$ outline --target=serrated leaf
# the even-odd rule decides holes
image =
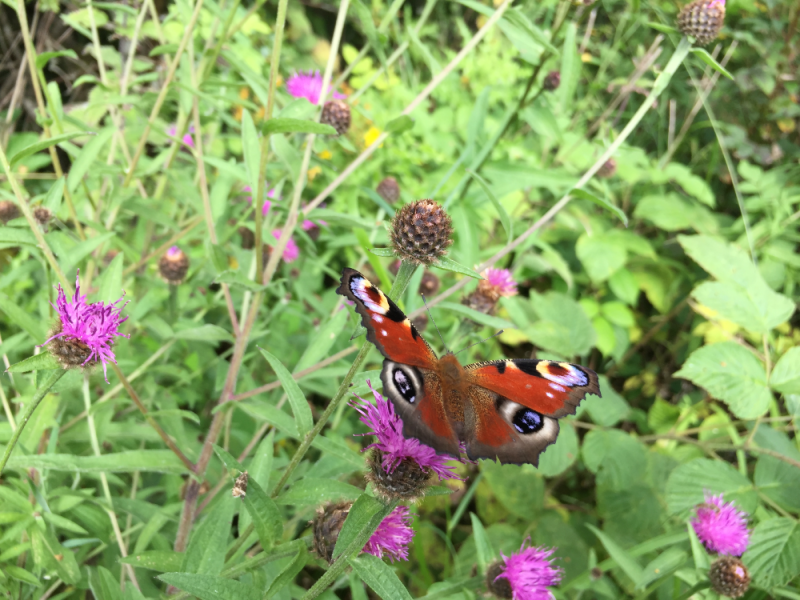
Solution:
[[[526,521],[532,521],[540,514],[544,499],[544,479],[532,468],[518,467],[514,465],[503,465],[490,461],[481,461],[480,468],[486,481],[500,504],[514,515]]]
[[[444,270],[459,273],[480,280],[485,279],[479,273],[460,264],[446,256],[443,256],[430,265]]]
[[[299,386],[290,373],[276,357],[262,348],[258,348],[262,355],[267,361],[275,372],[291,405],[298,433],[301,437],[306,435],[313,428],[313,418],[311,410],[305,397]]]
[[[359,557],[350,559],[350,563],[357,575],[383,600],[411,600],[412,596],[400,580],[393,569],[378,557],[369,554],[365,554]]]
[[[625,266],[627,259],[627,251],[622,243],[608,235],[600,234],[589,235],[584,234],[579,237],[574,250],[592,281],[596,283],[601,283],[607,280],[619,269]]]
[[[226,330],[216,325],[210,324],[205,324],[198,327],[183,330],[175,333],[175,339],[180,339],[194,341],[214,342],[223,341],[233,341],[233,336]]]
[[[209,575],[182,573],[166,573],[159,576],[159,579],[172,586],[193,595],[202,600],[261,600],[262,594],[259,589],[232,579]]]
[[[210,575],[219,575],[224,564],[228,538],[230,534],[232,519],[235,505],[234,500],[230,495],[223,495],[212,511],[208,511],[204,519],[193,530],[184,558],[181,570],[187,573]]]
[[[705,493],[713,494],[724,494],[726,501],[734,501],[740,509],[752,513],[758,504],[758,497],[752,483],[729,463],[707,459],[696,459],[678,466],[670,474],[666,485],[665,496],[669,514],[676,514],[688,511],[705,501]]]
[[[731,73],[727,71],[724,67],[717,62],[705,49],[696,47],[691,47],[690,52],[696,55],[704,62],[715,70],[729,79],[734,81],[734,78]]]
[[[713,396],[725,402],[736,416],[743,419],[754,419],[764,414],[768,409],[772,396],[766,381],[766,373],[764,367],[758,359],[744,347],[734,342],[720,342],[697,349],[688,357],[680,370],[673,376],[687,379],[704,388]]]
[[[351,506],[336,542],[332,555],[334,559],[340,555],[358,535],[372,520],[383,509],[383,504],[375,498],[363,492]]]
[[[770,377],[770,386],[774,389],[784,394],[800,394],[800,347],[793,347],[781,356],[774,368]]]
[[[507,243],[511,243],[513,236],[513,228],[511,220],[505,209],[492,192],[487,182],[474,171],[467,169],[466,172],[470,174],[478,183],[493,205],[498,214],[501,223],[507,235]]]
[[[21,149],[9,158],[9,162],[12,167],[25,158],[35,153],[60,143],[68,141],[75,138],[94,134],[90,132],[72,132],[66,134],[58,135],[44,140],[40,140]]]
[[[756,464],[754,475],[754,483],[760,491],[778,505],[788,511],[795,513],[800,512],[800,495],[798,491],[800,487],[800,467],[788,463],[776,457],[765,455],[760,455]],[[797,460],[797,450],[790,458]]]
[[[793,519],[786,517],[778,517],[761,522],[752,531],[749,547],[742,558],[756,584],[768,588],[784,585],[800,574],[800,525]]]
[[[616,206],[606,199],[598,196],[582,189],[575,188],[575,189],[570,190],[569,194],[574,197],[584,199],[610,211],[617,215],[626,227],[628,226],[628,218],[622,209]]]
[[[586,354],[595,343],[596,335],[591,323],[586,314],[579,304],[567,295],[556,292],[550,292],[543,294],[531,293],[530,302],[532,308],[540,320],[532,324],[515,321],[515,323],[527,333],[533,343],[542,348],[568,357]]]
[[[45,351],[12,365],[6,371],[10,373],[22,373],[41,370],[50,370],[62,368],[59,362],[53,356],[50,352]]]
[[[323,135],[338,135],[335,127],[310,120],[291,118],[272,118],[264,123],[262,130],[263,134],[301,133]]]

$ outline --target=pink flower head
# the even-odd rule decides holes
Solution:
[[[695,509],[695,517],[691,522],[692,527],[700,540],[708,550],[719,554],[741,556],[747,549],[750,533],[747,527],[747,513],[738,510],[733,502],[724,503],[722,494],[715,496],[705,493],[704,498],[706,503],[698,505]]]
[[[291,263],[299,257],[299,248],[294,240],[290,237],[285,248],[283,252],[283,260],[287,263]],[[281,237],[281,229],[277,229],[272,232],[273,237],[277,240]]]
[[[526,539],[523,543],[519,552],[507,557],[501,553],[505,566],[503,572],[494,579],[503,578],[507,579],[512,590],[513,600],[552,600],[553,596],[548,587],[557,584],[562,578],[562,569],[553,566],[549,557],[554,553],[555,548],[551,549],[543,547],[529,547],[530,539]]]
[[[517,295],[517,285],[508,269],[500,269],[490,268],[482,273],[486,280],[489,286],[491,286],[498,295],[507,297]]]
[[[76,340],[88,347],[90,353],[83,364],[100,361],[103,366],[104,376],[107,383],[107,362],[117,363],[111,347],[115,341],[115,337],[130,337],[119,332],[119,327],[128,317],[120,318],[121,311],[127,304],[118,306],[122,299],[107,305],[103,302],[87,303],[86,296],[80,294],[79,271],[76,275],[76,288],[71,304],[67,299],[64,291],[59,283],[56,304],[52,306],[57,312],[61,322],[61,331],[44,342],[43,346],[55,339],[63,337]]]
[[[194,148],[194,142],[193,138],[191,134],[194,133],[194,126],[190,125],[188,133],[184,134],[182,141],[183,143],[191,148]],[[172,125],[167,129],[167,134],[172,137],[175,137],[177,134],[177,130],[176,125]]]
[[[319,71],[313,72],[309,70],[307,73],[302,72],[297,72],[289,78],[286,84],[286,88],[289,94],[296,98],[305,98],[310,102],[315,105],[319,104],[319,98],[322,88],[322,77]],[[335,91],[333,91],[333,98],[338,99],[342,99],[346,96]]]
[[[173,246],[168,249],[168,250],[166,254],[168,258],[173,259],[174,259],[183,254],[182,250],[177,246]]]
[[[441,479],[462,479],[453,472],[453,467],[446,463],[453,457],[437,454],[435,450],[414,438],[404,438],[402,420],[395,412],[392,404],[371,387],[371,383],[367,381],[376,401],[375,406],[357,396],[360,401],[350,404],[362,415],[360,420],[373,430],[364,435],[375,435],[379,440],[363,449],[377,448],[382,454],[382,466],[385,472],[392,473],[403,460],[408,459],[414,460],[423,469],[428,469],[433,472]]]
[[[271,208],[271,204],[270,200],[265,200],[262,206],[262,216],[266,216],[269,212]],[[268,190],[267,195],[268,198],[276,199],[276,190],[273,188]],[[252,193],[252,188],[248,185],[243,187],[243,191],[250,192]],[[247,196],[247,201],[252,204],[252,196]]]
[[[408,561],[408,547],[414,536],[414,532],[411,527],[412,517],[407,506],[398,506],[382,521],[365,546],[362,551],[382,559],[385,553],[393,563],[395,559]]]
[[[709,8],[714,7],[719,7],[723,9],[724,11],[725,7],[725,4],[726,0],[711,0],[708,5]]]

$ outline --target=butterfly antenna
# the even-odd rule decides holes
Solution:
[[[455,355],[464,351],[470,348],[480,344],[493,338],[498,336],[504,332],[504,330],[501,330],[490,336],[478,342],[472,344],[455,353]]]
[[[426,301],[424,294],[421,294],[425,307],[428,313],[430,319],[437,331],[445,349],[448,353],[450,352],[439,329],[434,320],[431,313]]]

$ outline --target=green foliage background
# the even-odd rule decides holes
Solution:
[[[343,15],[341,44],[334,30],[340,4],[290,2],[271,89],[278,5],[234,0],[140,4],[41,2],[36,6],[4,0],[0,100],[0,144],[11,167],[0,178],[0,200],[46,207],[56,216],[47,229],[22,216],[0,227],[0,353],[8,367],[36,354],[54,320],[55,283],[79,273],[91,300],[114,301],[125,291],[127,319],[107,385],[99,372],[68,371],[47,393],[19,439],[0,484],[0,589],[6,598],[160,598],[173,587],[200,598],[313,598],[474,598],[483,593],[486,563],[519,549],[523,539],[553,547],[564,576],[556,598],[712,598],[704,587],[710,558],[685,523],[705,492],[723,493],[751,515],[752,541],[743,559],[754,581],[746,598],[800,598],[800,360],[798,318],[800,161],[797,2],[728,1],[726,25],[716,44],[681,58],[674,3],[531,1],[508,3],[353,0]],[[338,575],[317,588],[329,566],[310,552],[308,521],[326,500],[358,499],[348,540],[365,531],[384,507],[365,490],[362,425],[343,401],[300,462],[286,470],[303,439],[337,393],[363,340],[351,340],[357,321],[334,291],[343,266],[358,267],[390,290],[392,257],[368,250],[388,246],[387,224],[393,211],[373,190],[389,174],[400,182],[402,203],[430,196],[445,205],[456,228],[449,258],[469,271],[504,250],[494,266],[512,269],[521,294],[501,300],[496,315],[476,313],[459,302],[477,283],[457,267],[431,269],[453,295],[429,301],[448,348],[462,348],[504,328],[502,336],[469,349],[469,361],[536,356],[576,361],[598,371],[604,398],[588,397],[536,468],[483,462],[458,467],[465,483],[436,487],[414,508],[416,533],[408,562],[387,563],[368,555],[343,561]],[[255,274],[263,259],[241,245],[240,228],[258,229],[243,186],[276,190],[263,239],[298,215],[325,222],[316,236],[297,228],[298,260],[280,265],[265,287]],[[346,137],[319,135],[317,108],[287,95],[284,82],[295,70],[324,69],[335,46],[334,78],[352,106],[353,123]],[[6,447],[22,415],[55,366],[45,353],[3,375],[0,441]],[[158,277],[158,259],[171,244],[180,245],[192,262],[186,282],[171,288]],[[373,349],[347,391],[363,395],[378,377],[380,358]],[[420,315],[419,268],[400,301],[407,314]],[[40,97],[24,72],[26,42],[33,42]],[[245,468],[251,480],[245,502],[230,497],[234,476]],[[206,469],[189,474],[208,442],[217,442]],[[181,516],[199,494],[198,513],[190,534]],[[375,151],[331,190],[326,190],[364,151]],[[544,77],[555,69],[562,76],[557,91],[543,90]],[[406,119],[402,113],[433,80],[435,85]],[[601,156],[616,140],[615,171]],[[438,78],[464,47],[468,50],[451,74]],[[672,55],[682,59],[671,80],[665,69]],[[192,125],[194,148],[177,143]],[[575,191],[582,174],[605,167]],[[273,120],[264,116],[274,97]]]

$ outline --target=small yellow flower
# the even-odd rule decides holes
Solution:
[[[587,62],[591,62],[593,58],[591,54],[587,52],[584,52],[581,57],[582,62],[587,63]]]
[[[314,166],[308,170],[307,176],[309,181],[313,181],[322,171],[321,167],[317,166]]]
[[[484,15],[479,15],[476,20],[476,23],[479,29],[483,27],[486,23],[488,21],[488,17]]]
[[[228,257],[229,267],[233,270],[237,270],[239,266],[238,262],[234,256],[230,256]]]
[[[382,133],[380,129],[372,125],[363,136],[364,142],[365,147],[369,147],[375,143],[378,138]],[[382,143],[379,147],[383,147]]]
[[[777,121],[778,128],[784,133],[792,132],[795,128],[795,121],[791,118],[784,118]]]
[[[321,160],[329,160],[333,157],[332,156],[331,152],[329,150],[325,149],[326,150],[321,151],[318,155]]]
[[[244,100],[245,100],[249,99],[250,93],[249,89],[246,87],[242,87],[239,91],[239,97]]]

